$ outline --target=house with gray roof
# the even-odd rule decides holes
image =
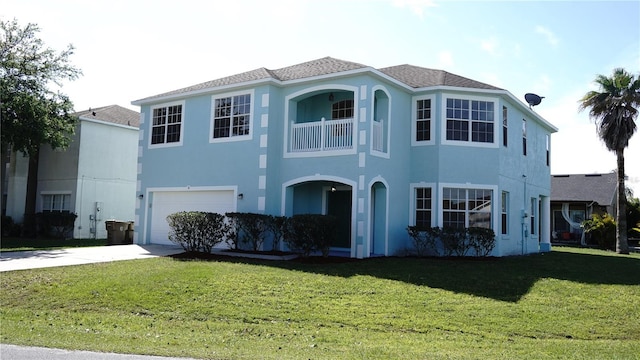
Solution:
[[[73,115],[79,119],[69,147],[64,150],[55,150],[47,145],[41,146],[39,161],[36,212],[68,212],[77,214],[72,238],[107,238],[105,221],[111,219],[130,221],[134,220],[138,153],[138,133],[140,116],[138,112],[116,105],[111,105],[78,112]],[[12,153],[5,163],[7,177],[3,189],[3,215],[10,216],[17,224],[22,222],[24,212],[28,169],[28,158],[20,153]]]
[[[586,245],[585,235],[581,226],[582,221],[591,218],[592,214],[601,214],[608,213],[615,217],[615,206],[617,190],[617,176],[615,172],[603,174],[598,173],[590,174],[552,175],[551,180],[551,188],[552,238],[553,242],[571,242]]]
[[[339,220],[338,235],[331,250],[352,257],[389,256],[410,253],[413,246],[406,227],[483,227],[493,229],[496,235],[495,257],[550,250],[550,135],[558,129],[505,89],[444,71],[411,65],[399,65],[377,69],[363,64],[327,57],[278,69],[257,69],[132,101],[141,108],[135,229],[136,243],[169,243],[166,216],[179,211],[246,212],[288,216],[310,213],[334,215]]]

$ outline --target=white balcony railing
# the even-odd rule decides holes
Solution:
[[[329,120],[323,118],[319,121],[300,123],[294,123],[291,125],[290,152],[304,152],[323,151],[353,149],[353,134],[354,118],[347,119]]]
[[[374,151],[381,151],[381,153],[384,149],[383,138],[383,130],[384,120],[380,119],[382,120],[377,121],[373,121],[372,136],[372,147]]]

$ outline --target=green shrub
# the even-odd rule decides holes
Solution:
[[[9,216],[2,216],[1,229],[2,227],[2,236],[11,237],[20,237],[22,228],[21,224],[14,223],[13,219]]]
[[[262,246],[270,230],[269,223],[271,220],[269,215],[250,213],[227,212],[226,215],[235,225],[237,230],[237,236],[239,239],[240,243],[249,244],[253,251],[258,251]]]
[[[470,246],[475,250],[476,256],[480,256],[484,257],[489,256],[495,246],[495,232],[491,229],[479,227],[471,227],[467,229],[467,234],[469,241]]]
[[[271,233],[272,237],[272,250],[279,250],[280,241],[283,239],[286,231],[288,218],[285,216],[270,216],[267,225]]]
[[[468,238],[465,228],[446,227],[442,229],[440,238],[442,242],[443,247],[445,256],[450,256],[454,255],[461,256],[465,256],[470,248],[470,244]]]
[[[582,224],[585,232],[590,233],[596,240],[601,249],[615,250],[616,237],[615,233],[616,229],[616,224],[614,218],[606,213],[603,215],[593,214],[591,219],[584,220]]]
[[[233,232],[224,215],[215,213],[195,211],[185,211],[172,214],[166,217],[171,229],[169,233],[169,240],[181,246],[185,251],[210,253],[215,246],[230,237],[234,237]]]
[[[313,251],[320,251],[324,257],[328,256],[331,244],[335,240],[336,218],[328,215],[312,214],[301,214],[295,215],[288,219],[285,234],[285,241],[291,250],[300,252],[304,258],[310,256]]]
[[[421,257],[431,255],[439,256],[438,241],[441,235],[441,229],[438,227],[431,227],[425,228],[414,226],[407,227],[408,234],[412,239],[416,255]]]
[[[64,239],[73,237],[73,231],[77,215],[73,213],[61,212],[45,212],[45,213],[36,213],[36,223],[42,235],[49,237]]]

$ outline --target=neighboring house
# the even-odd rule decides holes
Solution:
[[[378,69],[328,57],[275,70],[262,68],[134,101],[141,109],[141,114],[135,230],[137,243],[169,243],[166,216],[177,211],[249,212],[288,216],[305,213],[333,214],[339,218],[339,235],[332,249],[356,257],[403,254],[413,246],[407,233],[408,225],[469,227],[476,226],[491,227],[498,237],[493,255],[500,256],[550,250],[550,134],[558,130],[506,90],[443,71],[407,65]]]
[[[607,213],[615,216],[615,206],[617,187],[617,174],[613,172],[606,174],[587,174],[553,175],[551,181],[552,238],[554,242],[574,242],[586,245],[585,238],[581,225],[582,221],[591,218],[593,213],[602,214]]]
[[[73,238],[107,238],[105,220],[110,219],[130,221],[134,220],[136,188],[136,177],[139,113],[116,105],[112,105],[79,112],[74,114],[79,120],[70,145],[66,150],[53,150],[49,145],[43,145],[40,150],[36,211],[41,212],[61,211],[75,213],[77,217],[73,234]],[[28,158],[20,153],[13,153],[5,166],[8,174],[4,188],[3,214],[11,216],[14,222],[21,223],[24,215]]]

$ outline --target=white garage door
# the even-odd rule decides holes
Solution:
[[[151,243],[160,244],[173,244],[168,239],[169,227],[166,218],[170,214],[182,211],[200,211],[213,212],[222,214],[235,211],[234,206],[234,192],[230,190],[228,191],[180,191],[154,192],[151,213],[151,234],[150,239]]]

